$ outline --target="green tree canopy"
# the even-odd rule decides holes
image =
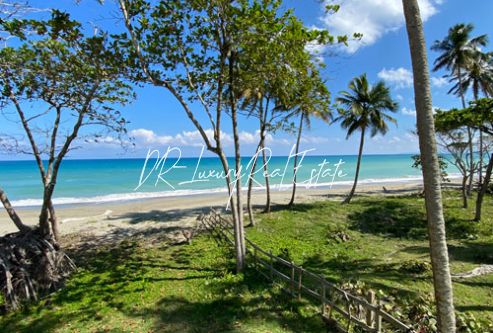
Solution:
[[[472,101],[469,107],[464,109],[452,109],[447,111],[439,110],[436,113],[434,117],[437,131],[442,132],[450,131],[464,126],[468,126],[472,128],[479,129],[493,136],[493,98],[484,98],[476,101]]]

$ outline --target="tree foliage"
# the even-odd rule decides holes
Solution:
[[[34,155],[41,176],[43,187],[43,204],[40,216],[40,225],[46,234],[50,233],[47,222],[48,216],[52,221],[52,227],[55,228],[55,218],[51,200],[54,191],[59,169],[63,159],[80,139],[95,140],[110,132],[116,135],[122,142],[126,132],[126,120],[116,107],[127,103],[134,97],[131,88],[122,78],[119,56],[109,48],[108,37],[104,34],[87,37],[83,34],[80,23],[70,19],[68,14],[55,10],[47,21],[14,19],[1,22],[2,29],[18,39],[18,44],[0,49],[0,106],[2,112],[15,114],[15,121],[11,116],[7,118],[19,124],[25,135],[19,138],[13,137],[12,143],[6,147],[16,152]],[[27,30],[35,33],[25,34]]]
[[[444,132],[453,130],[464,126],[468,126],[483,131],[493,136],[493,98],[484,98],[470,102],[470,107],[463,109],[453,109],[446,111],[438,110],[435,115],[435,125],[438,131]]]

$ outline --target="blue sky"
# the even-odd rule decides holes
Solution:
[[[365,154],[395,153],[417,153],[417,139],[409,132],[415,128],[415,119],[410,58],[401,1],[397,0],[340,0],[341,10],[336,15],[325,15],[321,2],[314,0],[285,0],[284,8],[294,8],[296,14],[309,26],[326,28],[334,34],[351,34],[358,31],[364,36],[361,42],[351,43],[349,47],[323,57],[326,67],[322,74],[333,97],[346,88],[348,83],[354,77],[366,72],[371,82],[384,79],[391,88],[393,97],[400,103],[397,115],[398,127],[392,126],[386,137],[378,136],[366,141]],[[192,156],[200,153],[200,141],[193,125],[171,95],[162,89],[148,86],[136,89],[138,96],[136,101],[121,110],[130,122],[129,131],[135,136],[136,148],[125,152],[109,138],[106,143],[88,144],[72,153],[71,158],[145,157],[148,148],[166,150],[169,145],[181,147],[185,155]],[[475,24],[474,35],[485,34],[492,36],[493,26],[490,15],[493,11],[493,1],[475,0],[464,1],[454,0],[421,0],[422,15],[425,19],[425,31],[428,47],[437,39],[442,39],[452,25],[463,22]],[[116,8],[114,1],[106,1],[103,7],[94,0],[85,0],[78,4],[72,1],[50,1],[32,0],[31,5],[41,8],[54,7],[68,11],[72,16],[88,25],[100,26],[105,29],[121,29],[120,24],[115,18]],[[316,148],[315,154],[357,154],[358,135],[347,140],[338,123],[330,126],[322,121],[314,120],[310,129],[305,131],[303,148]],[[446,94],[451,85],[441,77],[443,73],[432,73],[433,106],[446,109],[459,106],[459,99]],[[242,153],[248,155],[255,151],[257,122],[249,119],[241,119]],[[292,134],[278,133],[269,140],[269,145],[275,155],[288,154],[294,140]],[[0,118],[0,133],[22,133],[19,125]],[[0,159],[18,159],[20,156],[0,154]],[[429,60],[431,66],[437,54],[429,50]],[[228,154],[232,154],[233,148],[230,143],[226,148]],[[230,128],[225,127],[225,137],[230,136]]]

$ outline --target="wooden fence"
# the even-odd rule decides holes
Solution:
[[[246,249],[249,261],[253,268],[271,282],[279,282],[284,290],[294,297],[307,299],[319,307],[322,318],[328,327],[332,327],[341,332],[350,332],[352,327],[357,327],[366,332],[414,332],[408,325],[384,311],[377,300],[373,291],[369,291],[366,297],[356,296],[328,281],[322,276],[313,273],[289,261],[274,255],[269,251],[264,250],[250,240],[246,239]],[[203,215],[200,219],[206,229],[219,241],[234,245],[234,237],[232,223],[217,212],[213,210],[209,215]]]

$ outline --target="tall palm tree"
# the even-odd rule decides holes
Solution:
[[[446,238],[445,224],[443,214],[439,161],[437,152],[430,86],[429,71],[427,59],[425,39],[419,8],[417,0],[402,0],[407,28],[413,68],[416,114],[423,174],[431,259],[432,263],[435,294],[437,306],[438,329],[440,333],[455,333],[456,330],[452,287]]]
[[[433,71],[444,69],[448,70],[453,78],[454,75],[458,81],[458,94],[461,99],[463,108],[466,108],[465,95],[465,90],[463,89],[464,71],[482,45],[486,46],[489,38],[485,35],[480,35],[471,39],[471,34],[474,28],[473,24],[465,24],[461,23],[456,25],[449,29],[448,35],[442,41],[435,41],[431,49],[441,53],[434,63]],[[469,195],[471,191],[474,171],[474,159],[472,137],[472,132],[469,127],[468,130],[470,176],[468,190]]]
[[[462,91],[466,92],[467,90],[471,89],[475,100],[477,101],[481,92],[486,97],[493,96],[493,53],[484,53],[478,50],[473,55],[464,69],[464,73],[461,85],[457,76],[452,79],[456,81],[456,83],[450,91],[459,96]],[[483,131],[480,130],[479,145],[479,184],[482,185],[483,171],[483,157],[484,153],[483,148]]]
[[[398,104],[391,98],[389,89],[382,80],[373,86],[368,83],[366,73],[350,81],[349,87],[350,91],[343,91],[336,100],[342,107],[339,111],[340,115],[335,121],[341,121],[341,127],[347,130],[347,139],[356,131],[361,131],[359,150],[353,187],[343,203],[349,203],[355,192],[358,180],[365,137],[366,132],[369,128],[372,137],[379,133],[385,135],[388,130],[387,121],[396,124],[396,120],[385,112],[387,111],[396,112],[398,108]]]

